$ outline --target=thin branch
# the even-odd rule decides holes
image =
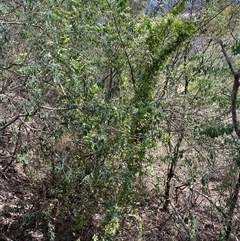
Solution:
[[[114,14],[113,14],[112,15],[115,27],[117,31],[117,33],[119,37],[119,39],[123,47],[124,53],[125,54],[127,63],[129,67],[132,81],[134,87],[135,87],[136,81],[135,82],[134,71],[132,65],[130,61],[130,58],[128,52],[127,54],[126,46],[122,38],[121,33],[119,29],[119,27],[117,23],[117,21]],[[112,10],[111,4],[110,4],[108,0],[106,0],[107,3],[110,9]],[[113,13],[113,10],[112,12]]]
[[[40,26],[35,24],[31,24],[24,22],[10,21],[0,21],[0,25],[16,25],[31,26],[36,27],[41,29],[42,30],[44,29]]]
[[[2,127],[0,128],[0,132],[2,131],[15,122],[22,117],[26,117],[26,114],[19,114],[15,116]],[[27,116],[34,116],[36,114],[37,110],[34,111]]]
[[[178,219],[181,223],[189,237],[190,237],[190,231],[186,224],[185,223],[183,219],[176,209],[172,202],[170,200],[169,203],[172,208]]]
[[[231,199],[229,210],[229,216],[228,223],[226,231],[226,240],[229,240],[231,232],[232,232],[233,224],[233,222],[234,212],[237,205],[239,193],[240,185],[240,171],[238,174],[238,179],[236,183],[235,184],[234,190],[232,194],[231,193],[230,201]]]
[[[20,118],[20,116],[26,116],[24,115],[18,115],[14,117],[10,120],[10,121],[1,128],[0,129],[0,133],[2,131],[12,124]]]
[[[219,43],[222,49],[223,54],[231,71],[234,76],[236,75],[236,72],[234,70],[230,59],[226,52],[224,45],[222,41],[223,40],[219,40]]]
[[[234,128],[235,131],[238,137],[240,138],[240,130],[237,117],[237,96],[239,88],[239,75],[234,75],[234,82],[232,90],[232,107],[231,105],[232,113],[232,120]]]
[[[8,70],[12,68],[14,66],[23,66],[20,64],[13,63],[11,64],[10,65],[6,67],[2,66],[0,66],[0,68],[4,70]]]
[[[62,108],[54,107],[42,106],[41,108],[54,111],[65,110],[70,110],[67,108]]]
[[[235,2],[233,1],[232,1],[225,6],[218,12],[209,19],[203,24],[198,27],[195,31],[194,33],[196,33],[201,29],[202,29],[214,19],[224,11]]]
[[[18,131],[17,138],[14,149],[13,153],[11,155],[10,162],[6,164],[2,171],[1,172],[3,178],[7,179],[6,175],[5,174],[8,168],[12,165],[16,158],[17,154],[17,152],[19,148],[21,145],[21,128],[23,124],[24,123],[20,123],[20,125],[18,127]]]

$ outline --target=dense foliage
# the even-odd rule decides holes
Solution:
[[[239,4],[231,1],[164,1],[157,1],[149,7],[148,1],[121,0],[78,0],[6,1],[0,2],[0,118],[2,178],[6,180],[13,178],[14,174],[9,171],[17,165],[31,181],[29,200],[16,205],[21,221],[21,228],[23,237],[29,228],[41,232],[43,240],[128,240],[130,230],[133,240],[209,240],[209,234],[214,239],[229,240],[240,235],[238,196],[240,184],[239,159],[239,144],[240,132],[237,119],[239,103],[237,97],[240,74],[238,69],[240,49],[239,38]],[[162,228],[157,233],[147,225],[160,215]],[[164,226],[165,218],[169,227]]]

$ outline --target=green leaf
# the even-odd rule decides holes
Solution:
[[[237,40],[232,47],[232,51],[234,55],[236,55],[240,54],[240,40]]]

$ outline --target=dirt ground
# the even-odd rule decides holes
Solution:
[[[24,225],[24,215],[27,211],[31,209],[30,203],[31,195],[31,184],[28,178],[20,169],[16,163],[14,166],[10,166],[5,173],[1,173],[0,192],[0,240],[26,241],[35,240],[42,240],[42,234],[34,232],[28,227]]]
[[[215,211],[214,207],[204,195],[197,195],[197,185],[195,195],[191,201],[191,207],[189,206],[190,202],[183,198],[188,194],[190,189],[186,186],[180,186],[179,183],[174,183],[176,188],[179,201],[175,200],[170,206],[169,212],[164,212],[160,209],[163,203],[163,199],[153,191],[143,194],[143,202],[138,205],[138,217],[134,216],[128,216],[122,220],[123,231],[119,232],[115,240],[152,241],[159,241],[164,240],[169,241],[173,240],[182,241],[194,240],[195,241],[211,241],[221,240],[219,234],[221,227],[221,221]],[[9,167],[5,173],[1,172],[0,193],[0,241],[50,241],[50,239],[42,229],[37,222],[35,223],[31,218],[33,194],[33,186],[30,180],[24,173],[20,164],[15,163]],[[90,234],[95,227],[90,227],[83,231],[86,232],[83,239],[76,236],[75,240],[71,234],[70,238],[67,233],[62,237],[54,239],[58,241],[64,240],[69,241],[91,241]],[[2,160],[0,167],[3,170],[7,162]],[[238,235],[235,231],[235,236],[231,240],[237,240]],[[179,200],[186,200],[184,202]]]

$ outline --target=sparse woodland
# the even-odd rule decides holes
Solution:
[[[240,101],[238,97],[240,82],[240,2],[227,0],[190,0],[151,1],[117,0],[0,0],[0,240],[25,241],[162,241],[211,241],[231,241],[240,239],[240,212],[239,200],[240,178]]]

